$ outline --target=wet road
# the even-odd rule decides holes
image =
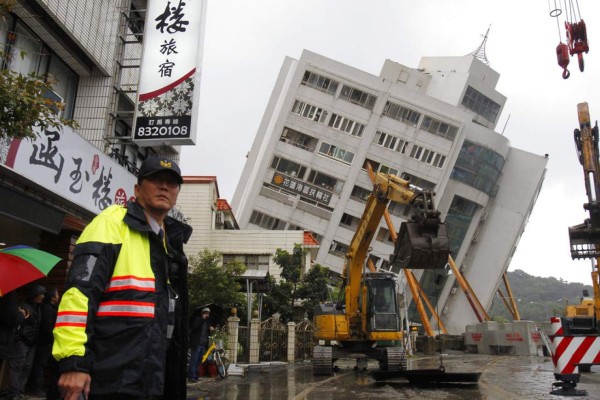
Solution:
[[[460,353],[444,357],[443,364],[447,372],[478,372],[482,374],[477,384],[436,384],[415,386],[400,378],[376,380],[370,370],[377,370],[377,364],[369,364],[369,370],[365,372],[354,371],[354,362],[350,360],[339,360],[337,364],[341,369],[332,376],[313,376],[310,364],[302,363],[291,365],[252,367],[245,377],[230,376],[225,379],[217,378],[203,378],[197,383],[188,385],[188,399],[216,400],[281,399],[298,400],[371,399],[439,399],[450,400],[499,399],[561,399],[565,397],[550,394],[554,380],[552,361],[547,357],[491,356]],[[577,389],[588,391],[588,395],[580,398],[600,400],[600,368],[594,366],[591,373],[583,374]],[[412,359],[409,368],[417,369],[434,368],[439,367],[439,358],[433,357]]]

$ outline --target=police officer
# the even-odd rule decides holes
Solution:
[[[183,252],[183,245],[191,236],[191,227],[166,215],[175,204],[183,181],[179,167],[175,162],[161,157],[150,157],[142,163],[135,188],[136,200],[124,206],[116,205],[110,206],[93,219],[78,238],[54,330],[53,356],[59,361],[60,378],[58,384],[65,400],[78,400],[82,392],[88,399],[158,399],[168,395],[168,399],[185,399],[186,387],[187,319],[187,259]]]

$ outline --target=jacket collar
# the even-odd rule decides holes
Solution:
[[[144,211],[140,204],[134,201],[129,201],[126,206],[127,212],[124,221],[128,226],[137,231],[146,232],[152,231],[151,227],[147,221]],[[192,233],[192,227],[169,216],[164,219],[164,223],[168,237],[178,237],[183,243],[187,243]]]

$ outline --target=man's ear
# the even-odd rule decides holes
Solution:
[[[134,195],[137,199],[138,196],[139,190],[139,184],[136,183],[134,186]]]

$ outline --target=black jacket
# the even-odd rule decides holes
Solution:
[[[8,358],[13,354],[14,348],[13,344],[15,339],[17,329],[24,319],[23,314],[18,311],[18,301],[16,293],[14,291],[6,294],[0,298],[0,359]]]

